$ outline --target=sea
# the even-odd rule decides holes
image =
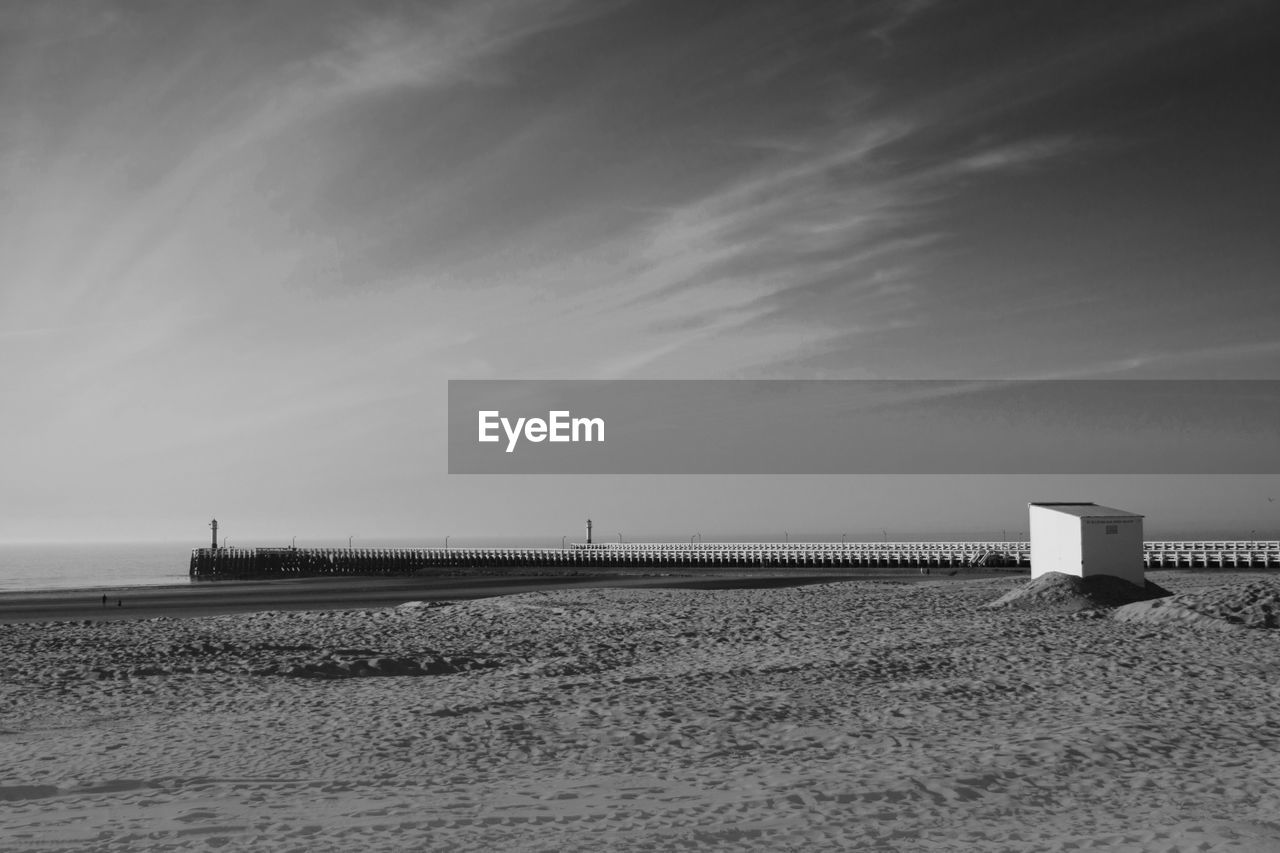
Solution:
[[[118,543],[66,543],[0,544],[0,592],[78,588],[117,587],[189,583],[188,571],[192,544],[172,542]]]
[[[188,573],[192,549],[206,546],[207,542],[179,542],[43,543],[0,543],[0,593],[41,590],[110,588],[149,585],[185,585],[191,582]],[[560,547],[562,540],[558,537],[550,538],[533,537],[480,539],[450,538],[450,547]],[[1002,531],[967,531],[946,533],[890,536],[890,541],[979,541],[1000,539]],[[1204,530],[1148,534],[1148,540],[1247,540],[1249,531]],[[410,539],[355,540],[352,545],[358,548],[442,547],[444,540],[434,537],[430,540]],[[347,539],[315,541],[296,540],[297,547],[347,547]],[[232,547],[279,547],[292,545],[294,540],[230,543]],[[782,541],[778,538],[736,536],[716,537],[715,541]],[[790,541],[841,542],[840,534],[833,536],[791,537]],[[651,536],[625,541],[689,541],[690,537]],[[880,537],[850,536],[847,541],[869,541]]]

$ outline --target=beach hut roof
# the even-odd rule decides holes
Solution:
[[[1030,506],[1041,507],[1079,518],[1086,518],[1145,517],[1140,514],[1087,502],[1031,502]]]

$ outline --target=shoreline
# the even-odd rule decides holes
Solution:
[[[928,580],[968,579],[1025,575],[1027,571],[960,571],[953,576],[943,573],[924,575],[913,569],[828,573],[810,570],[720,571],[652,573],[632,572],[597,572],[569,575],[524,575],[520,574],[414,577],[322,577],[271,579],[200,581],[181,584],[70,588],[0,592],[0,624],[33,622],[98,621],[157,618],[186,618],[279,610],[306,610],[319,611],[392,607],[411,600],[438,601],[490,598],[531,592],[581,588],[752,589],[853,581],[873,581],[911,583]]]

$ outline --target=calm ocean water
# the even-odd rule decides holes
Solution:
[[[191,548],[204,546],[206,542],[147,542],[143,543],[74,543],[0,544],[0,592],[31,590],[178,584],[187,584]],[[459,537],[450,539],[450,547],[560,547],[560,537],[542,539],[535,537],[484,540]],[[1147,539],[1246,539],[1249,532],[1213,531],[1186,532],[1179,536],[1157,531]],[[441,547],[443,541],[415,539],[357,540],[354,547]],[[894,541],[958,540],[998,539],[1001,532],[974,531],[968,534],[902,536]],[[298,541],[298,547],[346,547],[346,539],[339,541]],[[289,541],[271,542],[237,543],[245,547],[290,545]],[[653,536],[627,541],[688,541],[680,538]],[[714,541],[768,541],[750,537],[719,537]],[[791,541],[841,541],[839,535],[833,537],[817,537]]]
[[[187,583],[191,545],[184,543],[42,543],[38,544],[0,544],[0,592],[23,590],[79,588]]]

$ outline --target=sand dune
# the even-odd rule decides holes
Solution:
[[[1117,577],[1106,575],[1096,575],[1085,578],[1057,572],[1048,572],[1007,592],[983,607],[991,609],[1012,608],[1070,613],[1108,608],[1170,596],[1171,592],[1148,580],[1143,588]]]
[[[795,850],[1280,850],[1280,784],[1274,771],[1280,750],[1280,631],[1203,631],[1192,625],[1073,619],[1059,612],[981,607],[1026,582],[1005,578],[907,584],[864,582],[762,590],[581,589],[368,610],[262,613],[181,619],[0,625],[0,745],[0,848],[19,850]],[[1271,582],[1265,575],[1152,572],[1151,578],[1174,593],[1224,597],[1213,588]]]
[[[1111,617],[1123,621],[1154,623],[1181,623],[1219,630],[1280,627],[1280,579],[1266,578],[1247,583],[1226,585],[1180,594],[1167,599],[1139,602],[1117,608]]]

